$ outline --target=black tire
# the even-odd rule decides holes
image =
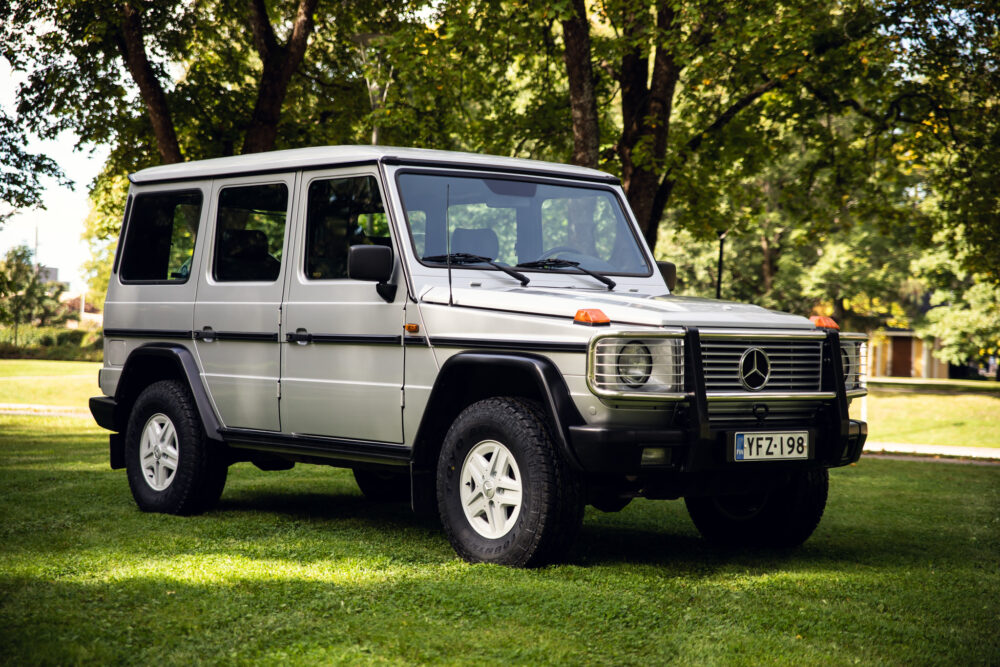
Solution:
[[[362,469],[354,469],[353,473],[356,481],[365,498],[374,502],[410,502],[410,481],[408,472],[387,472]]]
[[[543,412],[538,405],[519,398],[488,398],[466,408],[453,423],[444,440],[437,467],[437,493],[439,513],[446,535],[459,556],[470,562],[486,562],[518,567],[536,567],[561,559],[571,546],[582,524],[584,505],[583,485],[558,454]],[[519,473],[520,502],[515,517],[513,512],[502,520],[509,523],[505,533],[496,538],[487,537],[477,531],[461,504],[463,468],[471,451],[490,442],[497,443],[506,448]]]
[[[140,394],[131,411],[126,433],[125,451],[127,476],[132,495],[142,511],[184,515],[202,513],[215,505],[222,493],[227,475],[228,465],[221,447],[213,447],[206,440],[203,427],[193,400],[186,386],[177,381],[165,380],[151,384]],[[161,452],[148,456],[145,468],[142,459],[143,433],[154,422],[165,426],[167,420],[177,436],[173,441],[176,454],[174,471],[162,473],[162,478],[154,477],[155,464],[161,460]],[[170,466],[163,466],[161,470],[168,471]]]
[[[704,538],[716,545],[732,547],[794,548],[802,544],[814,532],[822,517],[828,496],[829,475],[826,468],[795,474],[766,491],[740,495],[685,498],[686,506],[695,525]]]

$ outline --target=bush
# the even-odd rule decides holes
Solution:
[[[0,328],[0,358],[99,361],[103,360],[103,336],[101,330],[67,329],[59,327],[47,327],[21,326],[18,331],[17,346],[13,342],[13,328]]]
[[[84,337],[87,332],[79,329],[68,329],[59,332],[56,337],[56,344],[61,346],[64,345],[71,345],[80,346]]]

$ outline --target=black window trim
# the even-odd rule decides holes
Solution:
[[[204,226],[202,218],[205,214],[205,195],[202,187],[190,187],[182,189],[157,189],[146,192],[140,192],[130,195],[127,203],[126,218],[123,222],[123,228],[119,236],[119,246],[116,250],[116,264],[113,268],[113,273],[117,275],[119,282],[123,285],[184,285],[189,282],[194,271],[189,271],[188,275],[181,279],[152,280],[148,279],[126,279],[120,272],[119,262],[123,260],[128,240],[128,232],[133,224],[131,218],[134,213],[135,203],[139,198],[147,196],[161,196],[165,194],[175,194],[196,193],[199,197],[199,225],[194,237],[194,243],[191,254],[192,269],[198,249],[198,237]]]
[[[618,202],[630,230],[643,258],[649,269],[647,273],[601,272],[604,275],[649,278],[655,273],[649,262],[652,256],[647,257],[642,251],[643,246],[629,215],[631,210],[615,189],[618,180],[590,180],[569,175],[562,177],[551,174],[543,175],[536,172],[528,172],[528,176],[506,171],[478,171],[441,168],[413,168],[405,167],[395,171],[394,176],[395,189],[399,197],[399,205],[404,215],[404,222],[414,258],[419,264],[432,269],[445,269],[445,264],[424,262],[416,248],[412,230],[399,181],[400,176],[408,174],[419,174],[451,176],[470,179],[507,180],[592,190],[605,190]],[[498,272],[500,270],[490,266],[453,265],[451,270],[468,269]],[[526,269],[518,268],[521,272],[555,274],[542,269]],[[585,181],[586,185],[573,181]],[[565,275],[577,275],[566,271]]]
[[[119,234],[119,238],[116,249],[112,270],[112,275],[117,275],[120,265],[125,236],[127,231],[127,223],[129,219],[134,196],[131,192],[128,196]]]

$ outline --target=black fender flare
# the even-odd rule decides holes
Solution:
[[[220,443],[224,442],[220,434],[221,425],[201,378],[197,363],[192,353],[187,347],[174,343],[153,342],[141,345],[128,356],[117,385],[115,399],[115,422],[118,431],[124,432],[132,406],[141,388],[147,384],[150,366],[173,369],[167,377],[173,377],[186,383],[193,397],[208,439]]]
[[[439,371],[424,411],[414,444],[413,463],[415,471],[431,472],[436,465],[436,450],[440,443],[433,435],[446,432],[451,420],[446,424],[440,423],[441,415],[451,413],[456,402],[467,404],[472,402],[467,394],[458,395],[470,375],[487,382],[489,378],[505,374],[509,377],[513,375],[530,383],[531,394],[539,399],[550,420],[557,448],[573,469],[583,469],[570,443],[569,427],[581,425],[585,423],[571,396],[561,372],[551,360],[543,356],[527,353],[481,352],[459,352],[446,360]],[[482,398],[506,394],[484,391],[480,393]]]

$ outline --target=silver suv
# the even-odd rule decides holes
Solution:
[[[265,470],[287,469],[299,462],[352,468],[362,492],[373,500],[409,500],[414,510],[437,512],[455,550],[465,559],[528,567],[562,558],[580,528],[586,503],[606,511],[619,511],[634,497],[684,499],[696,526],[708,540],[735,545],[795,546],[814,532],[826,504],[829,469],[857,461],[866,438],[867,424],[848,418],[848,401],[865,393],[865,338],[818,327],[805,318],[741,304],[673,296],[674,266],[652,260],[616,178],[602,172],[557,164],[449,152],[373,147],[318,147],[157,167],[134,173],[106,302],[101,397],[90,399],[91,412],[110,435],[110,466],[124,469],[140,509],[186,515],[207,510],[220,498],[230,464],[246,460]]]

